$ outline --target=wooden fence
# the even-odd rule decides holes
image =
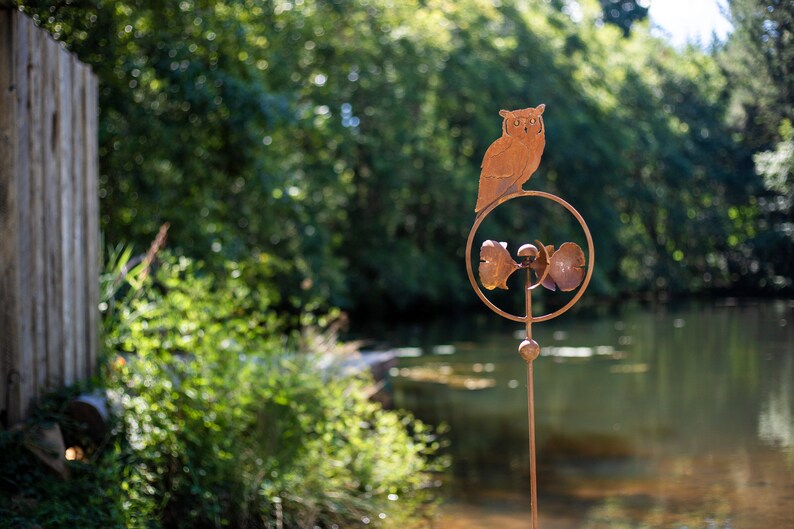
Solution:
[[[7,425],[22,420],[43,392],[90,376],[96,368],[98,347],[98,315],[99,231],[97,118],[98,82],[93,73],[23,14],[0,3],[0,409],[5,410]]]

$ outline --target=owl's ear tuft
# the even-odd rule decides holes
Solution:
[[[508,116],[509,113],[510,115],[510,111],[506,110],[500,110],[499,113],[500,116],[503,117],[503,118]]]
[[[545,109],[545,104],[540,104],[540,105],[536,107],[536,108],[538,115],[544,114],[543,113]]]

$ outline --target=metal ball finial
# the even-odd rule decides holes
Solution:
[[[524,339],[519,346],[519,353],[522,358],[528,363],[533,361],[537,359],[540,354],[540,346],[536,341],[531,339],[528,340]]]

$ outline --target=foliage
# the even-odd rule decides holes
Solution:
[[[102,381],[117,419],[105,448],[92,451],[93,461],[72,464],[77,479],[71,496],[64,493],[70,485],[52,481],[31,456],[21,457],[19,443],[4,437],[2,441],[13,458],[2,462],[4,476],[22,476],[14,483],[7,477],[2,488],[13,492],[0,505],[12,525],[149,528],[226,527],[268,527],[303,528],[359,525],[366,517],[372,527],[419,527],[434,510],[433,474],[444,462],[434,457],[440,442],[433,431],[403,412],[387,411],[365,397],[370,377],[345,375],[333,364],[321,370],[321,354],[338,354],[332,342],[321,350],[312,342],[282,338],[284,325],[269,306],[273,299],[269,287],[253,290],[245,276],[254,273],[251,266],[227,263],[225,276],[205,274],[200,265],[185,258],[167,258],[154,276],[116,301],[115,311],[106,313],[105,341],[110,355]],[[59,416],[42,412],[39,416],[51,421]]]
[[[649,2],[640,0],[599,0],[604,12],[604,20],[621,28],[625,37],[629,37],[632,25],[638,21],[647,19],[649,8]]]
[[[763,178],[765,187],[781,196],[786,202],[785,206],[790,208],[794,199],[794,129],[790,121],[784,120],[781,125],[780,132],[781,141],[776,145],[774,150],[755,153],[754,158],[756,170]]]
[[[767,147],[769,142],[779,140],[779,128],[784,120],[794,121],[794,13],[789,2],[777,0],[732,0],[729,4],[729,14],[735,29],[722,57],[724,66],[731,76],[734,87],[735,101],[738,105],[736,118],[750,136],[744,139],[756,149]]]
[[[166,220],[172,223],[171,239],[178,251],[221,268],[226,260],[242,261],[263,254],[278,257],[284,265],[274,276],[285,308],[325,302],[372,316],[389,311],[422,311],[443,305],[473,303],[462,267],[463,246],[471,221],[482,154],[499,133],[498,110],[546,103],[547,147],[539,172],[527,186],[556,192],[578,208],[596,235],[599,255],[592,288],[601,295],[660,290],[692,292],[731,288],[741,278],[752,288],[767,278],[755,257],[767,247],[760,238],[762,209],[754,197],[764,188],[751,163],[755,149],[739,141],[732,119],[732,78],[719,68],[715,55],[693,48],[678,50],[650,34],[641,2],[554,1],[412,0],[403,2],[330,0],[209,2],[198,0],[164,3],[145,0],[66,2],[39,0],[20,4],[93,67],[101,81],[101,153],[103,226],[110,238],[143,242]],[[578,236],[577,226],[558,212],[551,212],[545,233],[555,245]],[[498,217],[502,228],[538,221],[529,213]],[[619,24],[604,24],[615,7]]]
[[[735,28],[730,40],[718,56],[732,85],[731,118],[735,134],[741,138],[745,165],[753,167],[759,178],[753,194],[757,196],[758,222],[759,232],[748,241],[742,251],[747,255],[753,255],[741,269],[741,277],[756,279],[758,283],[774,289],[791,288],[794,284],[794,205],[791,196],[794,179],[791,160],[791,124],[794,120],[794,14],[788,1],[732,0],[729,4],[731,20]]]
[[[27,529],[33,527],[64,528],[71,527],[100,528],[117,528],[123,526],[122,510],[117,492],[122,471],[121,463],[108,451],[91,464],[69,463],[71,479],[65,482],[33,455],[24,445],[26,432],[19,430],[0,431],[0,527],[11,529]],[[50,395],[41,402],[29,424],[38,425],[60,424],[64,437],[74,439],[79,438],[81,433],[78,425],[70,421],[65,414],[66,402],[86,387],[74,386]]]

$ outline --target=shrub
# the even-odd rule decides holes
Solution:
[[[107,447],[94,453],[94,463],[73,463],[88,485],[76,489],[77,494],[103,489],[105,516],[92,519],[92,505],[80,499],[58,505],[61,512],[88,511],[76,526],[145,528],[242,527],[324,528],[357,526],[388,527],[422,526],[434,507],[433,474],[441,468],[442,461],[433,457],[440,444],[432,430],[405,413],[385,410],[365,397],[369,376],[344,376],[332,367],[321,369],[319,351],[302,351],[301,338],[270,310],[268,289],[252,279],[262,271],[230,262],[225,277],[204,275],[200,265],[184,258],[168,258],[142,288],[132,289],[109,311],[105,339],[109,354],[102,381],[116,418]],[[3,500],[0,507],[20,518],[49,527],[69,524],[50,523],[48,491],[70,485],[47,480],[48,485],[23,483],[10,502]],[[16,505],[29,498],[36,498],[36,509],[20,510]],[[29,457],[24,464],[35,466]]]

